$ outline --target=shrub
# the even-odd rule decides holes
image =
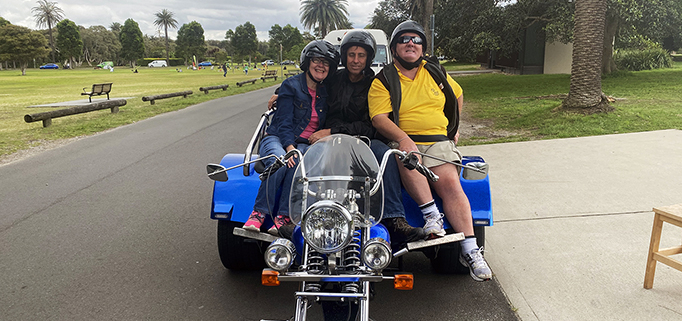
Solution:
[[[614,56],[614,61],[619,69],[634,71],[655,69],[662,68],[668,68],[672,66],[672,59],[669,53],[665,50],[660,48],[655,49],[637,50],[619,50]]]

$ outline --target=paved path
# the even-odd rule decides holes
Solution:
[[[463,147],[464,154],[481,154],[490,164],[491,183],[495,225],[487,230],[487,257],[504,291],[522,320],[682,320],[682,273],[659,263],[652,291],[643,289],[645,267],[653,218],[652,207],[682,203],[682,130],[665,130],[651,132]],[[662,247],[680,245],[680,229],[667,226],[663,233]]]

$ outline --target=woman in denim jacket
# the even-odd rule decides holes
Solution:
[[[276,111],[273,115],[272,122],[266,131],[267,135],[261,140],[259,153],[261,156],[272,155],[281,156],[295,148],[303,152],[309,147],[308,137],[324,123],[327,111],[327,92],[322,82],[330,75],[334,73],[339,62],[339,57],[338,53],[332,44],[324,40],[316,40],[309,43],[301,53],[300,62],[303,73],[285,80],[280,88]],[[289,196],[296,160],[292,156],[288,161],[287,166],[280,168],[269,176],[262,182],[257,195],[253,211],[243,228],[249,230],[259,232],[266,215],[270,215],[274,208],[276,192],[281,188],[281,193],[277,215],[273,219],[275,224],[267,231],[273,235],[290,236],[293,229],[293,224],[289,218],[288,207]],[[266,168],[274,163],[274,159],[270,158],[264,161]]]

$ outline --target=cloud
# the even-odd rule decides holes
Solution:
[[[226,0],[222,1],[210,0],[203,1],[149,0],[142,2],[135,0],[115,0],[106,4],[95,4],[81,0],[56,0],[57,4],[64,12],[64,18],[73,21],[78,25],[89,27],[95,25],[102,25],[108,28],[113,22],[124,23],[126,19],[131,18],[136,21],[144,34],[157,36],[163,33],[153,23],[157,12],[166,9],[174,13],[174,17],[178,22],[178,28],[184,24],[193,21],[199,22],[204,29],[206,39],[223,40],[226,30],[233,29],[249,20],[256,28],[259,40],[267,40],[270,28],[275,24],[282,26],[289,24],[304,32],[299,16],[300,2],[296,0]],[[37,1],[27,0],[0,0],[0,16],[15,24],[38,29],[30,9],[37,6]],[[350,0],[348,4],[349,18],[356,28],[364,28],[369,22],[372,14],[379,0]],[[169,37],[176,38],[177,29],[169,29]]]

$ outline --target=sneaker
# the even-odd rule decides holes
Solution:
[[[460,253],[459,260],[461,264],[469,268],[471,277],[477,281],[483,281],[488,280],[492,278],[492,273],[483,255],[483,247],[473,250],[472,252],[465,254]]]
[[[253,211],[248,219],[242,228],[246,230],[257,232],[259,232],[265,218],[265,214],[255,211]]]
[[[291,233],[287,233],[289,229],[293,232],[293,228],[294,224],[292,222],[289,217],[282,215],[277,215],[274,219],[274,225],[267,232],[271,234],[277,236],[283,236],[287,234],[291,235]]]
[[[442,220],[443,214],[441,213],[434,212],[424,216],[425,224],[423,229],[426,235],[435,236],[440,237],[445,236],[446,233],[443,227],[443,218]]]
[[[404,217],[397,217],[393,218],[387,218],[381,221],[388,230],[392,240],[392,243],[400,247],[405,243],[407,243],[425,239],[426,235],[423,228],[415,227],[410,226]]]

